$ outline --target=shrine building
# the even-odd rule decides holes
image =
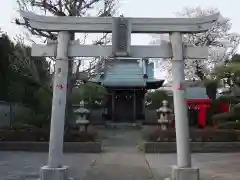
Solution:
[[[102,85],[106,88],[107,92],[107,99],[103,113],[106,120],[109,120],[115,122],[129,122],[144,121],[145,117],[145,94],[148,89],[156,89],[162,86],[164,80],[154,79],[154,63],[149,63],[148,60],[132,58],[120,58],[118,59],[109,59],[105,60],[103,71],[96,78],[91,80],[93,82],[98,83]]]

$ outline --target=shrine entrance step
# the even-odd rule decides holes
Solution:
[[[105,124],[106,128],[113,129],[120,129],[118,130],[123,129],[141,129],[142,127],[142,122],[137,121],[133,123],[123,123],[107,122]]]

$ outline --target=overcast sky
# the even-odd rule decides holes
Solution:
[[[175,12],[181,11],[185,7],[195,7],[199,6],[204,8],[213,7],[218,8],[222,14],[222,15],[231,19],[233,24],[232,31],[240,34],[240,12],[239,14],[240,1],[236,0],[163,0],[147,0],[149,1],[143,0],[120,0],[119,11],[121,13],[125,16],[140,17],[173,17]],[[0,8],[1,15],[0,16],[0,28],[7,32],[11,37],[15,35],[21,33],[18,27],[12,23],[14,17],[18,16],[17,9],[16,0],[0,0],[5,1]],[[133,41],[134,44],[147,44],[150,40],[147,38],[134,38]]]
[[[240,1],[236,0],[146,0],[120,0],[119,9],[119,13],[125,16],[130,17],[174,17],[174,13],[180,11],[186,7],[197,7],[199,6],[203,8],[210,8],[208,7],[218,8],[223,16],[230,18],[232,23],[232,32],[240,33],[240,12],[239,14]],[[18,16],[16,0],[0,0],[5,2],[0,6],[0,27],[3,31],[7,32],[10,37],[14,37],[17,34],[21,34],[21,29],[14,24],[13,21],[14,17]],[[146,35],[141,38],[134,36],[132,40],[132,44],[148,44],[151,39],[149,36]],[[240,47],[238,51],[240,53]]]

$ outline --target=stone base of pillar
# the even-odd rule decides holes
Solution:
[[[69,180],[70,178],[68,176],[68,167],[66,166],[64,166],[60,168],[51,168],[47,166],[43,166],[40,171],[40,180]]]
[[[175,166],[172,167],[171,180],[197,180],[201,179],[199,177],[199,169],[197,168],[191,168],[193,167],[187,168],[182,168]]]

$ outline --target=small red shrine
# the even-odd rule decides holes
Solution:
[[[210,124],[207,119],[208,117],[208,113],[210,109],[212,106],[212,100],[207,96],[205,87],[197,86],[188,86],[190,87],[186,87],[186,99],[188,106],[188,107],[190,114],[195,111],[195,115],[197,115],[197,122],[195,122],[199,127],[204,128],[208,125],[214,125],[214,124],[213,120],[210,120]],[[220,103],[220,101],[217,106],[218,106],[218,112],[220,113],[229,111],[229,105],[224,103]],[[192,122],[191,115],[190,115],[189,121]]]
[[[189,122],[190,126],[196,126],[201,128],[205,128],[207,126],[212,126],[215,124],[212,119],[208,119],[208,112],[209,114],[211,107],[212,109],[212,101],[208,96],[206,93],[206,88],[197,81],[186,81],[185,83],[186,97],[186,101],[188,106]],[[218,113],[228,112],[229,110],[229,105],[224,103],[219,102],[217,106],[218,106]],[[165,86],[166,88],[162,88],[169,92],[169,95],[172,95],[167,87],[169,87],[170,86]],[[174,126],[174,121],[172,125]]]

